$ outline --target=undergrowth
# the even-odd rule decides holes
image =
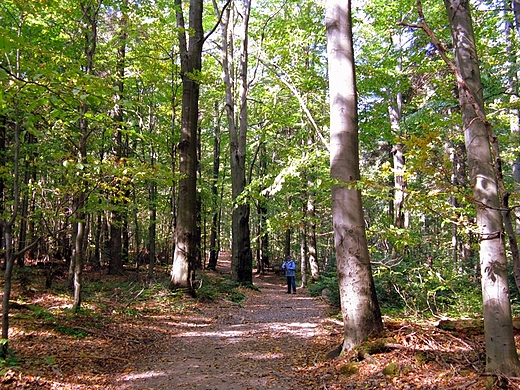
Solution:
[[[219,275],[208,273],[203,273],[199,276],[200,286],[197,290],[197,299],[201,301],[212,301],[221,298],[229,300],[236,303],[243,301],[246,295],[241,289],[248,286],[242,286],[236,282]]]

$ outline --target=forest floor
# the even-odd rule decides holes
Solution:
[[[256,289],[239,289],[246,298],[238,304],[225,297],[204,300],[175,296],[165,288],[146,289],[138,274],[122,277],[133,280],[121,287],[121,278],[109,277],[105,273],[92,271],[85,274],[86,290],[85,308],[78,315],[70,311],[70,295],[40,288],[36,276],[18,278],[24,283],[14,288],[10,337],[13,358],[0,373],[0,388],[5,389],[214,389],[221,390],[302,389],[484,389],[487,378],[484,374],[484,347],[482,323],[476,319],[470,320],[444,321],[440,323],[416,322],[384,318],[385,332],[378,339],[370,340],[358,351],[339,357],[334,353],[342,339],[342,324],[334,315],[338,310],[329,307],[320,299],[310,297],[306,289],[299,289],[295,295],[285,293],[284,277],[271,273],[253,278]],[[209,283],[217,283],[229,270],[229,259],[224,258],[216,272],[208,272]],[[513,378],[503,378],[509,389],[520,389],[520,383]]]

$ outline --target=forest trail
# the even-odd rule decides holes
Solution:
[[[171,336],[158,355],[145,357],[133,370],[116,378],[117,389],[224,389],[228,390],[261,389],[316,389],[320,384],[299,372],[300,368],[313,365],[324,346],[316,344],[331,332],[325,329],[324,324],[326,305],[298,289],[297,294],[286,294],[285,277],[270,274],[254,277],[254,284],[260,291],[250,290],[246,300],[240,305],[223,300],[180,323],[176,321],[166,322],[162,325],[168,328]],[[219,272],[226,272],[228,264],[220,263]]]

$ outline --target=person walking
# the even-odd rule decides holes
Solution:
[[[282,265],[282,269],[284,269],[287,280],[287,294],[290,294],[292,288],[293,294],[296,294],[296,288],[295,275],[296,265],[291,255],[288,255],[285,262]]]

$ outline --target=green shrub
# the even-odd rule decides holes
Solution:
[[[0,339],[0,375],[4,375],[10,368],[17,368],[19,359],[14,353],[14,351],[8,346],[9,341],[6,339]]]
[[[332,305],[336,306],[340,306],[340,298],[338,282],[335,272],[330,272],[323,275],[319,279],[309,286],[309,289],[311,296],[322,296]]]

